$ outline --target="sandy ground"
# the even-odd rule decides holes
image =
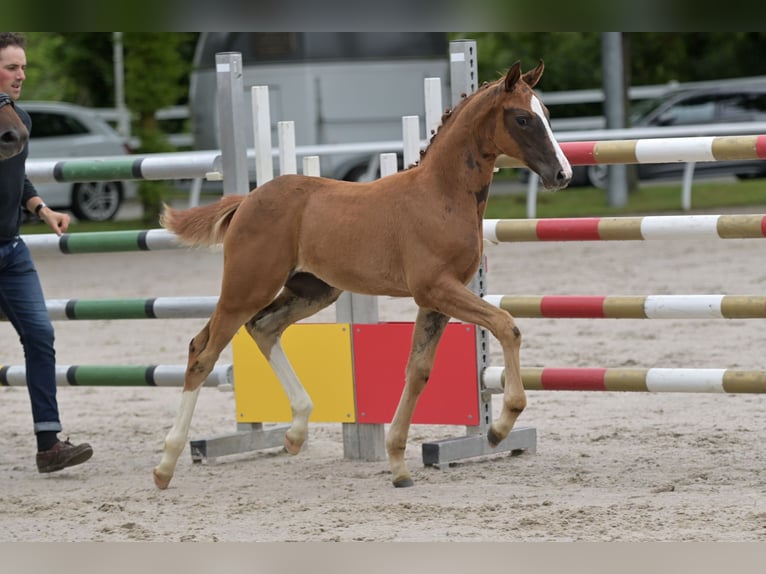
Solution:
[[[766,541],[765,395],[724,395],[533,392],[518,424],[538,429],[538,453],[512,457],[505,455],[470,461],[443,470],[421,466],[420,443],[464,434],[464,427],[413,426],[407,456],[417,486],[398,490],[390,485],[387,462],[344,461],[340,425],[313,424],[308,446],[294,458],[276,450],[230,457],[211,464],[193,465],[186,448],[169,491],[155,489],[150,471],[160,458],[162,442],[179,406],[180,388],[60,388],[59,397],[66,436],[93,443],[95,455],[89,463],[51,475],[36,473],[28,398],[25,388],[0,388],[4,439],[0,455],[0,541]],[[490,292],[520,294],[634,294],[693,293],[764,294],[766,272],[763,240],[681,240],[670,243],[642,242],[519,244],[488,247]],[[766,335],[759,320],[573,320],[519,319],[525,337],[521,360],[525,366],[690,367],[763,369]],[[36,257],[47,298],[74,298],[218,295],[222,257],[219,252],[170,252]],[[184,364],[187,342],[205,320],[78,321],[56,323],[58,364]],[[234,430],[234,395],[211,388],[203,388],[190,435],[199,438]],[[7,323],[0,325],[2,364],[23,364],[16,334]],[[415,308],[410,300],[380,300],[381,320],[412,320]],[[319,319],[333,321],[333,309],[324,312]],[[493,344],[493,363],[499,363],[498,344]],[[228,348],[221,361],[232,360]]]

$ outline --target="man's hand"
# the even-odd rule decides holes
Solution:
[[[67,231],[71,220],[69,214],[55,211],[46,206],[41,209],[38,215],[58,236],[60,236]]]

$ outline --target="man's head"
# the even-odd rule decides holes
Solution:
[[[0,32],[0,92],[4,92],[8,94],[11,99],[15,101],[20,97],[22,84],[26,77],[25,72],[26,67],[25,40],[24,36],[18,33],[4,32]]]

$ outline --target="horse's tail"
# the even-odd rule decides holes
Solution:
[[[160,218],[160,222],[163,227],[174,234],[185,244],[196,246],[208,246],[222,243],[224,236],[234,214],[242,202],[248,196],[238,195],[226,195],[216,202],[208,205],[181,210],[177,210],[165,205],[163,213]]]

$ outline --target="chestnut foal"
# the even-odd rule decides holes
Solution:
[[[487,328],[502,345],[507,376],[501,416],[489,427],[488,440],[494,446],[506,438],[526,404],[519,363],[521,334],[510,314],[489,304],[466,287],[481,263],[483,246],[482,224],[496,158],[502,153],[518,159],[538,174],[547,189],[564,188],[571,180],[572,169],[552,134],[546,109],[533,90],[543,72],[543,62],[523,75],[517,61],[502,79],[481,87],[447,114],[418,165],[376,181],[360,183],[296,175],[279,176],[244,196],[226,196],[214,204],[180,211],[166,208],[162,225],[190,245],[224,244],[224,267],[220,299],[208,323],[191,341],[180,410],[166,439],[162,460],[154,470],[154,481],[161,490],[168,486],[184,445],[200,388],[224,348],[243,324],[279,378],[290,401],[294,420],[285,435],[285,450],[295,455],[306,439],[312,401],[297,378],[280,344],[281,333],[292,323],[310,316],[334,302],[343,290],[373,295],[413,298],[419,307],[405,376],[407,381],[385,441],[394,486],[413,485],[403,456],[415,404],[428,379],[441,335],[450,317]]]

